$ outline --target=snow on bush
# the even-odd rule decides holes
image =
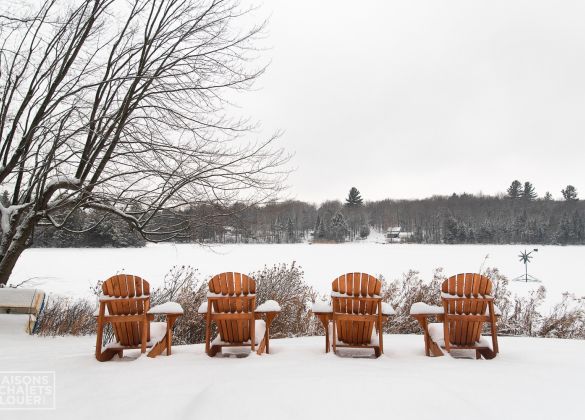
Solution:
[[[270,267],[266,266],[261,270],[250,274],[256,281],[257,303],[261,304],[269,300],[273,300],[279,303],[281,310],[280,314],[273,321],[270,329],[271,337],[277,338],[316,335],[321,334],[322,327],[309,311],[310,304],[317,299],[318,295],[316,291],[304,281],[304,271],[293,261],[291,265],[281,264]]]

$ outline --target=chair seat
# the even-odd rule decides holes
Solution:
[[[255,320],[255,345],[259,345],[264,337],[266,329],[266,322],[263,320]],[[226,346],[233,343],[222,341],[220,336],[218,334],[214,339],[211,344],[213,345]],[[249,340],[241,344],[243,345],[247,345],[251,344]]]
[[[166,334],[167,326],[167,322],[150,322],[150,341],[147,342],[147,347],[152,347],[159,342],[163,340]],[[140,343],[135,346],[124,346],[117,342],[113,342],[106,345],[104,349],[123,349],[139,347]]]
[[[379,337],[375,329],[372,329],[372,335],[369,344],[364,344],[364,346],[379,346]],[[329,323],[329,336],[333,338],[333,323]],[[346,344],[345,342],[339,340],[339,337],[337,337],[336,344],[342,346]]]
[[[442,347],[446,346],[445,345],[444,336],[444,323],[429,323],[428,326],[428,331],[431,338],[436,344]],[[475,343],[476,346],[488,348],[493,350],[491,342],[487,337],[481,335],[480,341]]]

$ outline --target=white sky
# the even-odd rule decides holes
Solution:
[[[260,13],[270,16],[267,42],[272,48],[265,53],[273,62],[255,87],[259,89],[237,100],[247,114],[261,121],[264,134],[279,129],[286,131],[281,143],[295,155],[291,163],[296,169],[289,179],[291,197],[318,202],[328,199],[343,199],[351,186],[357,186],[365,199],[398,198],[420,198],[432,195],[467,192],[491,194],[504,191],[513,179],[532,181],[540,195],[549,190],[558,198],[562,187],[570,183],[585,194],[584,143],[585,128],[585,1],[498,0],[476,1],[405,0],[401,1],[277,0],[264,2]]]

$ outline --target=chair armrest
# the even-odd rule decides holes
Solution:
[[[411,306],[410,311],[410,315],[415,316],[425,316],[444,315],[444,308],[441,306],[435,306],[429,305],[423,302],[416,302]]]
[[[333,310],[332,305],[326,302],[322,301],[320,302],[314,302],[311,306],[311,311],[313,314],[320,315],[329,314],[333,313]]]
[[[147,313],[150,315],[183,315],[184,311],[182,307],[179,303],[173,302],[167,302],[162,304],[156,305],[150,308]]]
[[[415,317],[419,316],[424,317],[437,316],[444,315],[444,308],[441,306],[434,306],[421,302],[415,302],[411,307],[410,311],[410,315]],[[501,316],[501,312],[499,308],[494,304],[494,313],[496,317]]]
[[[254,312],[262,314],[263,313],[277,313],[281,312],[281,308],[277,301],[272,300],[268,300],[262,304],[257,307]]]
[[[150,299],[150,295],[139,295],[141,296],[127,297],[105,296],[100,297],[99,300],[100,303],[104,302],[107,303],[123,303],[135,301],[143,301],[148,300]]]
[[[94,318],[99,316],[99,312],[100,308],[99,305],[98,305],[93,313]],[[105,307],[104,316],[109,316],[109,312],[107,306]]]
[[[208,301],[203,301],[205,302],[202,302],[197,311],[198,314],[203,315],[207,314],[208,306],[209,305]],[[213,309],[212,307],[212,311],[213,313]]]
[[[396,315],[396,313],[394,309],[389,303],[383,302],[382,303],[382,315],[385,316],[391,316]]]

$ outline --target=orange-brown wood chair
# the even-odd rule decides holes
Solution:
[[[441,298],[444,311],[442,318],[443,323],[433,323],[428,325],[428,336],[437,345],[443,347],[448,352],[454,349],[465,349],[476,350],[476,358],[483,357],[490,360],[495,357],[499,351],[497,336],[496,313],[493,296],[491,296],[493,285],[490,279],[480,274],[474,273],[462,273],[450,277],[443,282],[441,289]],[[482,336],[485,323],[489,324],[491,341]]]
[[[103,296],[99,299],[99,306],[97,317],[96,359],[100,361],[110,360],[116,355],[122,358],[124,349],[140,349],[143,354],[150,347],[148,357],[155,357],[167,349],[167,355],[171,355],[172,328],[175,321],[183,312],[181,306],[175,303],[173,307],[167,304],[156,307],[150,308],[150,287],[147,281],[137,276],[126,274],[121,274],[108,278],[102,285]],[[104,346],[103,341],[104,328],[108,322],[112,325],[115,341]],[[166,322],[153,322],[155,314],[166,316]]]
[[[382,325],[383,321],[381,292],[382,282],[374,276],[364,273],[347,273],[335,279],[332,283],[332,324],[333,331],[332,345],[334,353],[339,348],[374,348],[375,356],[379,357],[383,352],[383,342]],[[376,336],[372,333],[376,327]]]
[[[258,344],[257,354],[261,354],[265,351],[269,354],[269,335],[270,325],[280,309],[277,311],[272,308],[266,311],[257,311],[256,306],[256,281],[245,274],[234,272],[224,272],[211,278],[208,284],[209,290],[207,297],[207,303],[203,304],[199,312],[205,316],[206,327],[205,344],[205,351],[210,356],[214,356],[225,347],[241,347],[250,346],[251,350],[255,351]],[[212,321],[217,325],[218,336],[211,342],[211,331]],[[264,316],[265,320],[259,318]]]

